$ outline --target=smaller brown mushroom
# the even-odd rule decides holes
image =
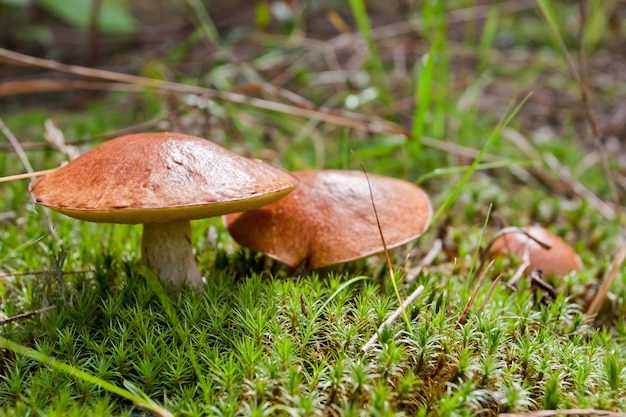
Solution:
[[[384,251],[376,218],[377,213],[387,248],[394,248],[421,236],[427,228],[432,215],[432,208],[428,197],[421,188],[407,181],[370,174],[366,176],[362,171],[313,170],[291,173],[301,181],[297,189],[283,198],[258,209],[223,216],[223,221],[233,238],[241,245],[263,253],[292,267],[302,265],[311,270],[366,257]],[[375,200],[376,214],[372,205],[371,194]]]
[[[503,229],[488,246],[487,251],[489,258],[514,256],[522,260],[527,264],[524,270],[525,275],[538,269],[545,275],[565,276],[571,272],[579,270],[582,264],[580,259],[573,249],[562,239],[540,226],[532,226],[521,228],[512,227]]]

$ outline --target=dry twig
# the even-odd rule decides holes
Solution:
[[[211,99],[219,99],[271,111],[279,112],[302,118],[321,121],[327,123],[364,132],[394,134],[402,135],[410,139],[411,133],[403,127],[395,123],[368,115],[341,111],[332,111],[299,107],[289,104],[251,97],[232,92],[226,92],[132,75],[72,65],[68,65],[15,52],[0,47],[0,57],[12,63],[43,68],[82,76],[107,80],[142,88],[151,88],[175,93],[196,95]],[[423,145],[462,157],[473,158],[479,154],[478,150],[457,145],[451,142],[425,137],[420,139]],[[484,155],[483,160],[498,160],[499,158],[493,155]],[[293,101],[293,97],[288,97]]]
[[[606,298],[612,284],[615,278],[626,258],[626,244],[624,244],[612,261],[611,267],[604,278],[603,282],[585,313],[589,317],[594,318],[600,310]]]
[[[399,124],[372,116],[349,112],[308,108],[302,100],[298,103],[304,107],[246,96],[241,94],[210,89],[115,72],[65,64],[26,55],[0,48],[0,58],[11,63],[44,68],[86,77],[96,78],[134,86],[138,88],[149,88],[181,94],[189,94],[201,96],[205,98],[223,100],[267,110],[331,124],[364,132],[402,135],[410,140],[413,134]],[[542,162],[551,167],[551,172],[544,171],[538,166],[527,168],[531,174],[546,177],[556,176],[566,186],[584,199],[609,220],[615,219],[616,215],[614,210],[568,174],[560,164],[555,166],[540,157],[533,159],[540,166]],[[480,152],[474,149],[461,146],[448,141],[422,137],[420,141],[422,145],[465,158],[475,158]],[[503,159],[491,154],[487,154],[482,157],[486,161],[502,161]],[[289,97],[293,102],[295,97]]]
[[[564,415],[571,416],[587,416],[610,417],[626,417],[626,414],[604,410],[588,409],[567,409],[565,410],[543,410],[521,413],[503,413],[499,414],[499,417],[548,417]]]
[[[0,320],[0,326],[16,321],[25,319],[35,315],[41,314],[56,308],[56,306],[52,305],[37,310],[23,313],[17,315],[6,319]]]
[[[493,266],[495,261],[493,259],[487,266],[484,270],[480,277],[478,282],[475,287],[473,292],[458,320],[456,326],[457,329],[464,324],[470,309],[476,297],[478,292],[482,285],[486,277]]]
[[[13,272],[0,272],[0,279],[17,276],[38,275],[43,275],[50,274],[54,271],[46,270],[34,270],[36,271]],[[63,271],[62,272],[63,275],[82,274],[90,272],[90,269],[85,269],[81,270]]]
[[[55,170],[56,170],[56,168],[54,169],[44,170],[25,173],[12,175],[8,176],[0,177],[0,183],[4,182],[8,182],[12,181],[32,178],[45,175]]]

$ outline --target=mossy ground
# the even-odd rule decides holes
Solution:
[[[50,118],[81,151],[127,127],[153,120],[145,129],[174,130],[208,137],[241,154],[269,160],[289,170],[317,168],[361,169],[416,181],[430,194],[436,211],[452,195],[427,234],[416,242],[391,253],[396,282],[402,300],[422,284],[425,291],[406,311],[410,326],[400,319],[379,335],[379,342],[364,354],[360,349],[399,304],[383,256],[320,271],[294,271],[235,245],[218,219],[195,221],[193,226],[196,257],[208,283],[203,290],[184,290],[170,298],[139,263],[140,226],[82,223],[32,205],[26,180],[4,183],[0,189],[0,277],[0,312],[8,317],[54,304],[54,310],[0,327],[1,336],[120,387],[133,387],[176,415],[373,415],[466,416],[571,408],[625,410],[626,379],[626,284],[622,267],[611,289],[614,296],[595,323],[582,314],[623,240],[623,137],[617,110],[624,91],[622,41],[613,30],[598,30],[597,19],[612,20],[624,13],[622,4],[590,9],[585,34],[593,113],[602,124],[611,178],[605,175],[580,96],[580,83],[572,79],[547,23],[535,4],[507,2],[469,10],[467,2],[428,2],[384,10],[372,3],[366,17],[355,0],[350,7],[329,2],[326,9],[311,4],[295,5],[292,21],[274,25],[250,24],[242,6],[229,25],[219,23],[224,10],[210,11],[218,24],[220,45],[205,43],[200,31],[175,35],[158,50],[140,42],[139,51],[105,45],[106,57],[124,66],[121,71],[246,94],[302,108],[302,104],[357,112],[368,124],[384,118],[416,135],[365,132],[363,124],[351,129],[323,118],[316,120],[229,102],[154,91],[99,94],[97,98],[73,91],[46,97],[18,96],[0,98],[3,122],[17,135],[35,169],[53,168],[67,157],[44,140],[44,122]],[[0,351],[0,415],[133,415],[144,410],[98,385],[10,350]],[[555,300],[523,279],[515,292],[503,284],[514,275],[517,263],[496,261],[463,323],[458,323],[474,289],[483,246],[502,226],[540,223],[575,246],[585,268],[565,279],[551,279],[558,292]],[[516,103],[533,93],[490,149],[468,182],[461,179],[512,102]],[[552,5],[564,45],[577,55],[577,5]],[[368,36],[362,19],[369,16],[377,55],[341,30],[341,20]],[[404,277],[434,245],[441,238],[443,248],[413,282],[405,284]],[[9,175],[25,170],[9,146],[0,155],[0,174]],[[55,59],[81,61],[61,42],[52,54]],[[616,202],[611,195],[612,183],[620,190]],[[513,4],[523,4],[522,11],[508,13]],[[583,185],[602,205],[580,191]],[[490,294],[491,279],[502,278]]]

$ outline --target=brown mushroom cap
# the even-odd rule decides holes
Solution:
[[[491,243],[488,252],[490,259],[499,256],[507,257],[514,256],[522,259],[524,252],[528,249],[529,266],[525,269],[525,273],[538,269],[546,275],[555,275],[562,276],[581,269],[581,260],[571,247],[562,239],[540,226],[531,226],[503,233]],[[545,248],[536,241],[541,242],[550,248]]]
[[[297,180],[283,170],[257,160],[242,157],[208,140],[183,134],[166,132],[133,134],[116,138],[98,146],[44,177],[31,183],[30,190],[36,202],[75,218],[96,222],[136,224],[198,219],[255,208],[281,197],[297,187]]]
[[[293,267],[304,263],[305,267],[313,269],[361,258],[384,251],[372,204],[367,178],[369,178],[382,231],[388,248],[396,247],[420,236],[425,232],[432,216],[432,208],[428,197],[421,188],[407,181],[370,174],[366,177],[362,171],[320,170],[291,173],[300,180],[300,185],[294,192],[275,202],[255,210],[223,216],[223,220],[234,239],[240,244],[265,254]]]
[[[36,202],[72,217],[93,222],[124,223],[143,223],[142,250],[142,261],[164,281],[177,287],[184,282],[193,286],[201,286],[203,281],[194,259],[191,243],[190,220],[215,216],[255,208],[273,201],[292,191],[299,184],[297,179],[279,168],[237,155],[205,139],[177,133],[144,133],[124,136],[105,142],[44,177],[31,183],[30,191]]]

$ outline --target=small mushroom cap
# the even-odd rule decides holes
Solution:
[[[163,132],[132,134],[110,140],[92,149],[66,165],[31,183],[30,191],[36,202],[72,217],[95,222],[124,223],[135,224],[189,220],[210,217],[255,208],[273,201],[289,193],[297,186],[298,180],[281,169],[257,160],[242,157],[208,140],[178,133]]]
[[[304,263],[305,267],[314,269],[365,257],[384,251],[371,199],[367,178],[369,179],[383,235],[388,248],[396,247],[423,235],[432,217],[432,208],[428,197],[421,188],[407,181],[370,174],[366,177],[362,171],[319,170],[292,173],[301,181],[299,187],[292,193],[282,199],[263,207],[243,213],[229,214],[222,219],[235,240],[242,245],[263,253],[293,267]]]
[[[505,233],[499,236],[492,242],[488,252],[490,259],[499,256],[506,257],[515,256],[521,260],[527,247],[530,265],[526,268],[525,273],[539,268],[546,275],[564,276],[581,268],[581,262],[579,257],[569,245],[562,239],[540,226],[523,227],[520,231],[513,231]],[[542,246],[537,241],[544,243],[549,249]]]

